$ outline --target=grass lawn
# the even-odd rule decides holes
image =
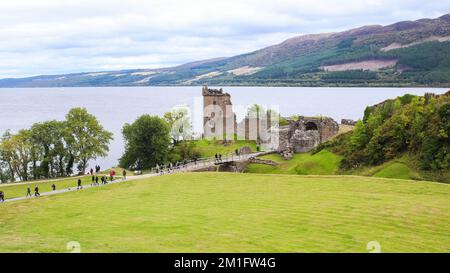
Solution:
[[[438,183],[351,176],[307,176],[213,173],[187,173],[135,181],[10,203],[0,204],[0,252],[65,252],[67,242],[79,241],[82,252],[367,252],[366,246],[369,241],[379,241],[382,252],[450,252],[450,185]]]
[[[310,153],[302,153],[294,154],[293,158],[289,160],[284,160],[280,154],[273,154],[267,155],[260,157],[263,159],[268,159],[279,163],[279,165],[275,167],[262,164],[250,164],[247,167],[246,172],[253,173],[278,174],[292,174],[315,175],[326,175],[335,174],[338,170],[338,168],[341,157],[327,150],[323,150],[318,153],[313,155]]]
[[[234,153],[236,149],[239,149],[245,146],[250,147],[252,151],[256,151],[256,141],[248,141],[242,140],[234,141],[226,145],[221,144],[213,140],[209,140],[203,139],[195,141],[195,149],[201,153],[202,157],[213,157],[216,153],[218,154],[227,155],[231,153]]]

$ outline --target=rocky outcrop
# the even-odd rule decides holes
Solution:
[[[239,150],[239,153],[240,155],[251,154],[252,152],[251,148],[247,146],[243,146],[245,147],[241,147]]]
[[[356,121],[355,121],[351,119],[342,119],[341,122],[342,125],[347,125],[354,126],[356,125]]]

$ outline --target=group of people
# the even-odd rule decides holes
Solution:
[[[98,186],[99,184],[99,177],[98,175],[94,175],[92,168],[91,170],[91,182],[92,180],[91,186]],[[115,176],[116,176],[116,173],[114,169],[111,169],[109,173],[109,178],[111,183],[113,181]],[[107,175],[102,175],[100,179],[102,185],[104,184],[108,184],[108,180],[106,176]],[[127,173],[125,169],[122,172],[123,178],[122,176],[122,180],[126,180],[126,177]],[[82,189],[82,185],[80,184],[79,185],[80,189]],[[80,182],[81,184],[81,180],[79,178],[79,184]],[[96,172],[97,170],[97,165],[96,167]]]
[[[90,173],[92,177],[92,182],[91,186],[94,186],[99,185],[99,176],[97,175],[100,171],[101,170],[99,165],[95,165],[95,173],[96,173],[94,176],[94,169],[90,168]],[[32,194],[31,188],[28,184],[27,189],[26,197],[32,197],[33,195],[36,197],[40,196],[39,188],[37,184],[36,184],[34,188],[34,194]],[[115,170],[111,169],[109,173],[109,177],[111,182],[113,181],[116,174]],[[79,178],[77,181],[77,190],[83,189],[82,180]],[[105,174],[100,179],[102,184],[108,184],[108,180]],[[2,191],[0,191],[0,202],[4,202],[5,200],[5,193]],[[123,178],[122,176],[122,180],[126,180],[127,173],[125,169],[122,172]],[[52,191],[56,191],[56,184],[54,183],[51,185]]]
[[[34,196],[36,197],[40,196],[39,189],[38,185],[35,185],[34,192]],[[31,197],[33,196],[31,192],[31,188],[29,185],[27,188],[27,192],[26,197]],[[52,186],[53,191],[54,190],[56,190],[56,186],[54,183]]]
[[[99,173],[101,169],[100,165],[96,165],[95,168],[95,172],[98,173]],[[93,171],[92,167],[91,170],[91,176],[93,172]]]
[[[175,163],[173,163],[171,162],[166,165],[161,165],[157,164],[155,168],[155,170],[157,174],[172,173],[176,171],[176,170],[180,170],[187,167],[188,162],[189,161],[185,160],[182,162],[178,161]],[[194,159],[194,163],[196,164],[197,160],[198,159]]]
[[[215,163],[221,163],[222,161],[222,155],[221,154],[217,154],[216,152],[215,157]]]

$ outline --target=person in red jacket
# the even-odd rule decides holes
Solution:
[[[111,169],[110,172],[110,181],[112,182],[114,178],[115,174],[115,170]]]

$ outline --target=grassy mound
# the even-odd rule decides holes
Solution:
[[[136,181],[10,203],[1,204],[0,231],[0,252],[67,252],[66,244],[72,240],[80,243],[82,252],[290,252],[366,252],[367,242],[378,241],[383,252],[450,252],[450,240],[447,229],[450,225],[450,185],[428,182],[417,182],[364,177],[338,176],[298,176],[213,173],[190,173],[157,177],[146,180]]]
[[[291,160],[285,160],[278,154],[272,154],[260,157],[262,158],[271,160],[280,164],[275,167],[262,164],[250,164],[247,167],[246,172],[250,173],[279,174],[291,174],[314,175],[326,175],[335,174],[338,170],[338,168],[341,157],[327,150],[323,150],[318,153],[313,155],[309,153],[303,153],[295,154]]]
[[[377,177],[392,178],[405,179],[412,179],[415,177],[413,172],[406,164],[399,162],[395,162],[388,165],[388,166],[377,172],[372,176]]]

